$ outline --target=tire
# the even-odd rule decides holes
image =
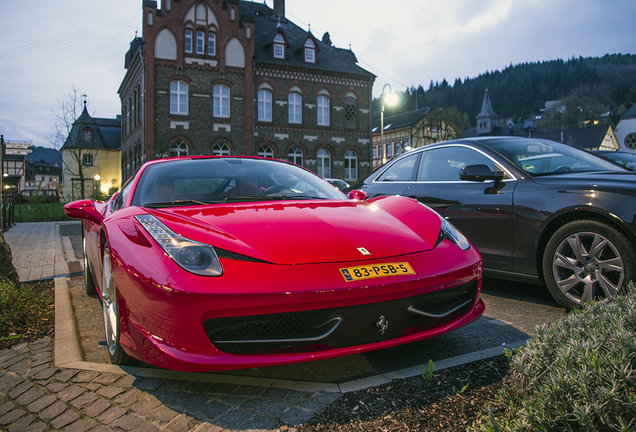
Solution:
[[[543,260],[543,273],[548,288],[557,302],[569,310],[582,307],[589,301],[609,302],[620,293],[625,291],[629,282],[634,277],[636,268],[634,246],[625,235],[603,221],[598,219],[581,219],[566,224],[557,230],[548,242]]]
[[[102,307],[106,342],[111,363],[117,365],[128,365],[132,363],[133,359],[125,353],[119,342],[121,331],[121,323],[117,293],[112,273],[112,268],[110,251],[108,245],[105,245],[103,253],[102,290]]]
[[[97,290],[89,267],[86,250],[86,241],[83,235],[82,237],[83,255],[84,274],[85,286],[86,295],[91,296],[97,296]]]

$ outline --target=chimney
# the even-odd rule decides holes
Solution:
[[[274,0],[274,18],[280,20],[285,20],[285,0]]]

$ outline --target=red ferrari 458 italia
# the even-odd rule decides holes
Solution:
[[[101,297],[106,340],[112,363],[125,364],[135,359],[164,368],[185,371],[210,371],[276,365],[330,358],[385,348],[429,338],[466,325],[481,316],[485,308],[480,296],[482,261],[479,253],[459,231],[429,208],[411,198],[392,196],[369,200],[359,190],[348,197],[312,172],[288,162],[252,157],[187,157],[148,161],[107,202],[77,201],[65,205],[65,214],[82,220],[86,292]]]

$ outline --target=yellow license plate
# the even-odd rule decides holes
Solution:
[[[340,269],[341,273],[347,282],[382,277],[394,276],[412,274],[413,276],[415,272],[408,262],[400,262],[398,263],[394,263],[378,264],[359,266]]]

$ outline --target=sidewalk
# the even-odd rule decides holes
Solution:
[[[78,431],[120,430],[141,432],[166,430],[203,432],[276,430],[280,428],[293,430],[343,393],[421,374],[420,368],[411,368],[339,384],[210,373],[182,373],[158,369],[125,367],[83,361],[69,290],[69,266],[76,274],[81,256],[77,256],[69,237],[61,237],[61,226],[69,223],[19,223],[4,234],[12,250],[14,264],[22,281],[54,279],[56,296],[55,340],[47,339],[21,344],[0,352],[0,428],[10,432],[59,430]],[[477,353],[436,362],[436,370],[500,354],[504,348],[493,348]]]

